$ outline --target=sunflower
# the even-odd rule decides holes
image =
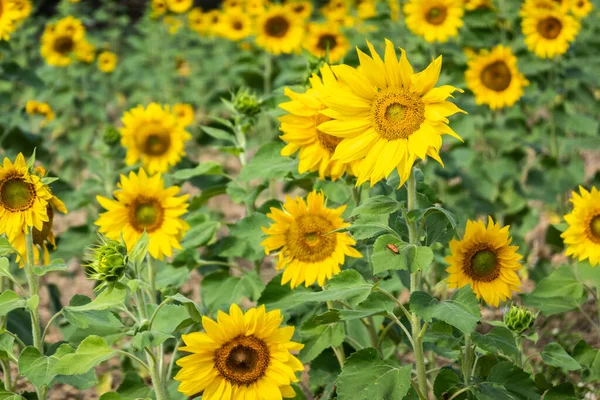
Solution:
[[[211,33],[213,35],[220,36],[221,32],[220,30],[221,26],[220,22],[224,14],[219,10],[214,9],[209,11],[204,14],[204,21],[205,29],[207,33]]]
[[[328,61],[334,63],[339,62],[350,49],[350,45],[347,39],[336,25],[332,24],[312,24],[309,29],[308,35],[306,40],[304,46],[309,52],[317,57],[324,58],[327,56]]]
[[[42,231],[44,222],[48,221],[47,206],[52,196],[47,187],[42,182],[40,177],[30,172],[22,153],[18,153],[14,163],[6,157],[0,166],[0,234],[4,233],[9,237],[15,237],[22,232],[28,232],[28,227],[33,227]]]
[[[399,0],[387,0],[388,7],[390,12],[390,19],[395,22],[399,20],[400,18],[400,5]]]
[[[358,177],[357,186],[369,180],[372,185],[386,177],[396,168],[400,177],[401,185],[405,182],[416,158],[425,159],[427,155],[442,163],[439,154],[442,143],[441,135],[448,134],[461,139],[447,124],[449,116],[462,111],[454,104],[445,100],[455,91],[461,90],[449,85],[434,88],[441,70],[442,56],[438,57],[422,72],[415,74],[403,49],[399,62],[392,42],[386,39],[385,61],[381,59],[371,44],[367,42],[372,58],[358,49],[360,65],[357,69],[344,65],[332,67],[335,74],[343,84],[330,87],[322,100],[329,107],[320,113],[333,119],[318,126],[321,131],[343,139],[336,147],[333,160],[345,163],[361,160],[354,170]]]
[[[221,36],[233,41],[238,41],[250,36],[253,32],[252,25],[252,19],[249,14],[248,14],[239,8],[231,8],[224,12],[220,22],[221,26],[220,25]]]
[[[51,121],[55,119],[55,115],[51,107],[48,103],[43,102],[39,102],[35,100],[29,100],[26,104],[26,111],[29,115],[33,116],[40,115],[44,117],[46,121]]]
[[[73,17],[69,16],[60,20],[55,24],[50,24],[46,25],[42,38],[41,53],[49,65],[63,67],[70,65],[73,61],[75,57],[84,60],[88,60],[90,49],[93,53],[93,47],[85,41],[85,29],[80,21]]]
[[[176,115],[178,123],[184,127],[190,126],[194,120],[194,112],[193,107],[189,104],[178,103],[173,106],[173,113]]]
[[[504,107],[509,107],[516,103],[523,94],[523,87],[528,85],[528,81],[519,71],[517,65],[517,59],[510,48],[499,45],[490,51],[485,50],[471,58],[468,62],[468,68],[465,75],[467,86],[474,93],[477,104],[488,104],[492,109],[496,109]]]
[[[522,26],[523,34],[526,36],[525,41],[530,51],[532,51],[538,56],[542,58],[550,58],[565,53],[569,47],[570,43],[574,40],[580,29],[580,24],[574,17],[563,12],[557,9],[552,10],[539,10],[527,13],[522,22]]]
[[[179,349],[193,354],[180,359],[176,363],[182,367],[174,379],[181,382],[178,390],[188,397],[203,392],[202,400],[237,400],[242,399],[265,400],[297,397],[290,383],[299,381],[294,372],[303,370],[305,366],[290,352],[302,349],[302,344],[291,341],[295,327],[289,326],[280,327],[283,318],[279,309],[266,312],[265,307],[252,308],[243,313],[237,305],[232,304],[228,314],[219,311],[217,322],[203,315],[202,324],[205,331],[181,335],[186,346]]]
[[[354,0],[354,6],[356,7],[356,11],[358,18],[363,19],[367,19],[372,18],[377,16],[376,1],[372,0]]]
[[[151,256],[157,259],[163,259],[165,255],[170,258],[173,249],[181,249],[180,241],[190,226],[180,216],[186,213],[188,195],[177,196],[180,187],[174,186],[166,188],[164,182],[159,173],[149,177],[144,170],[140,169],[137,175],[132,171],[128,177],[122,175],[117,189],[113,194],[116,200],[112,200],[98,195],[97,200],[107,211],[101,214],[95,224],[99,226],[99,232],[111,239],[119,241],[122,236],[129,252],[134,246],[145,230],[149,236],[149,243],[148,250]]]
[[[8,0],[11,4],[16,16],[16,20],[19,21],[26,19],[31,13],[32,9],[32,5],[30,0]]]
[[[56,245],[53,229],[54,214],[57,211],[67,215],[68,211],[63,202],[57,197],[52,195],[47,205],[47,210],[48,220],[43,223],[42,229],[32,228],[34,259],[34,264],[38,264],[40,257],[40,246],[43,256],[43,261],[45,265],[50,264],[50,256],[47,244],[50,244],[54,250]],[[9,239],[12,246],[18,253],[17,262],[22,266],[27,261],[26,238],[24,233],[20,232],[17,236]]]
[[[464,5],[465,9],[471,11],[484,8],[493,8],[493,6],[491,0],[464,0]],[[549,0],[547,1],[551,1],[553,0]]]
[[[246,0],[244,9],[248,14],[252,16],[256,16],[260,15],[265,12],[265,8],[270,3],[266,0]]]
[[[522,258],[517,252],[518,246],[510,246],[512,239],[509,235],[509,226],[502,228],[489,217],[487,226],[481,221],[467,221],[465,233],[463,239],[459,241],[454,238],[450,243],[451,255],[445,259],[450,265],[446,270],[450,274],[447,280],[450,287],[457,288],[470,284],[478,298],[482,298],[488,304],[498,308],[499,302],[511,298],[513,291],[519,291],[521,283],[516,271],[522,268],[518,261]]]
[[[116,66],[118,60],[118,56],[114,53],[109,51],[104,51],[98,55],[98,67],[101,71],[105,73],[109,73],[113,72]]]
[[[270,53],[277,55],[283,53],[291,53],[296,51],[300,48],[304,33],[303,20],[298,18],[286,8],[280,5],[272,5],[266,12],[258,17],[257,22],[256,43]]]
[[[326,5],[321,8],[321,12],[327,20],[339,20],[343,18],[348,15],[349,7],[345,0],[330,0]]]
[[[224,0],[222,3],[222,9],[225,11],[232,10],[230,9],[235,9],[242,10],[244,6],[245,1],[243,0]]]
[[[121,143],[127,149],[126,160],[127,165],[132,165],[140,161],[149,173],[165,172],[172,166],[176,165],[185,154],[184,149],[184,143],[192,137],[178,121],[177,116],[168,109],[163,107],[156,103],[152,103],[146,108],[140,105],[126,112],[122,118],[123,126],[120,130],[122,136]]]
[[[11,0],[0,0],[0,40],[8,40],[11,34],[15,29],[15,23],[19,18],[19,12],[15,9]]]
[[[556,10],[558,7],[557,3],[553,0],[525,0],[520,9],[519,14],[521,17],[525,17],[530,14],[542,10]]]
[[[570,9],[574,16],[578,18],[583,18],[587,16],[593,9],[593,3],[589,0],[571,0],[570,5]]]
[[[155,19],[163,15],[167,12],[167,5],[166,0],[152,0],[151,5],[151,17]]]
[[[286,87],[283,93],[292,100],[281,104],[278,106],[290,113],[279,118],[281,125],[280,129],[284,134],[279,138],[288,143],[281,151],[281,155],[290,156],[299,150],[299,165],[298,169],[300,173],[318,171],[320,179],[328,177],[335,181],[345,173],[352,173],[351,164],[344,164],[331,160],[337,145],[342,139],[326,134],[317,129],[318,124],[331,119],[319,112],[326,107],[320,99],[327,87],[337,83],[335,78],[329,66],[326,65],[320,69],[323,80],[314,73],[310,79],[311,87],[304,93],[297,93]]]
[[[163,22],[168,28],[168,30],[169,34],[173,35],[177,33],[183,26],[183,22],[178,18],[172,15],[168,15],[164,17]]]
[[[169,11],[178,14],[184,13],[190,9],[191,8],[193,4],[193,0],[166,0],[166,4]]]
[[[206,31],[206,27],[205,23],[204,14],[201,9],[196,7],[191,10],[188,14],[188,24],[190,29],[200,34],[204,34]]]
[[[423,37],[428,42],[447,42],[450,37],[454,37],[458,35],[458,29],[463,26],[463,19],[464,9],[462,4],[462,0],[411,0],[404,5],[404,12],[406,15],[406,23],[408,28],[414,33]]]
[[[573,204],[573,211],[564,217],[569,226],[561,235],[566,246],[566,255],[575,257],[581,261],[588,259],[592,266],[596,266],[600,261],[600,191],[593,186],[590,192],[580,186],[579,189],[580,193],[573,192],[571,201]]]
[[[310,1],[302,0],[296,0],[290,1],[285,3],[285,7],[292,13],[298,17],[304,19],[308,19],[312,14],[313,10],[313,6]]]
[[[279,250],[278,260],[276,270],[284,269],[281,284],[290,283],[291,288],[295,288],[304,282],[306,288],[315,282],[322,286],[328,279],[340,272],[340,267],[344,262],[345,256],[361,258],[361,254],[354,248],[355,240],[345,233],[332,232],[338,229],[348,227],[350,224],[344,222],[341,216],[345,209],[345,205],[335,209],[325,208],[325,199],[322,192],[312,191],[308,196],[306,202],[300,198],[293,199],[287,196],[282,210],[273,207],[267,216],[275,222],[267,228],[261,228],[268,236],[261,244],[265,247],[266,254]]]

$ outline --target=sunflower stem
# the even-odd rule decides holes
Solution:
[[[265,97],[270,96],[272,88],[271,83],[272,76],[273,70],[273,60],[271,56],[268,52],[265,52],[264,64],[263,85],[263,96]],[[272,135],[272,130],[271,121],[268,115],[265,114],[265,122],[266,134],[270,139]]]
[[[474,353],[472,348],[471,337],[467,334],[465,337],[465,349],[463,355],[462,365],[461,367],[463,375],[463,381],[465,386],[468,386],[470,381],[473,361],[473,357]]]

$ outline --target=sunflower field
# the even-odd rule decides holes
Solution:
[[[0,0],[0,400],[188,400],[401,400],[551,400],[600,400],[600,1],[589,0]]]

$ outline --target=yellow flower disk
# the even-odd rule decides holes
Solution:
[[[502,228],[489,217],[487,226],[481,221],[467,221],[465,233],[461,241],[454,239],[449,243],[451,255],[445,259],[451,265],[445,270],[450,274],[447,280],[451,288],[460,288],[466,285],[470,284],[477,297],[483,300],[490,305],[498,308],[499,302],[512,298],[512,291],[519,291],[521,283],[516,271],[523,268],[518,261],[522,258],[517,252],[518,246],[510,246],[512,239],[509,235],[509,229],[508,225]]]
[[[408,28],[414,33],[423,37],[428,42],[447,42],[449,38],[457,36],[459,28],[463,26],[463,19],[464,9],[462,4],[462,0],[411,0],[404,4],[404,12],[406,15],[406,23]]]
[[[118,240],[122,237],[126,244],[128,251],[131,251],[145,230],[149,237],[148,253],[157,260],[172,256],[173,249],[181,249],[180,241],[190,226],[180,217],[187,212],[189,195],[177,196],[180,190],[177,186],[165,188],[165,184],[159,173],[149,177],[144,170],[140,169],[138,173],[130,172],[129,176],[121,175],[117,190],[113,193],[115,200],[97,196],[97,200],[107,211],[101,214],[99,218],[95,223],[99,228],[99,232],[111,239]]]
[[[265,400],[297,397],[290,384],[298,381],[295,373],[304,369],[303,364],[290,352],[302,349],[302,344],[291,341],[294,331],[294,326],[280,327],[283,320],[280,310],[266,311],[265,307],[252,308],[243,313],[237,305],[232,304],[228,314],[219,310],[216,322],[204,315],[201,322],[205,331],[181,335],[185,345],[180,350],[193,353],[176,361],[181,368],[174,379],[181,382],[178,390],[186,396],[202,393],[202,400],[239,400],[244,399]]]
[[[285,7],[280,5],[272,5],[262,15],[258,16],[256,26],[256,44],[264,49],[273,55],[294,53],[300,49],[302,40],[304,36],[304,31],[303,20],[299,19]]]
[[[485,104],[489,105],[491,109],[497,109],[514,105],[524,94],[523,87],[528,85],[528,81],[519,71],[517,65],[517,59],[510,48],[499,45],[490,51],[485,50],[471,58],[468,62],[468,68],[465,74],[466,83],[468,88],[473,91],[477,104]]]
[[[566,255],[576,258],[580,261],[588,259],[593,268],[600,262],[600,191],[593,186],[590,192],[580,186],[579,189],[579,194],[574,191],[572,194],[573,211],[564,217],[569,226],[561,235],[566,246]]]
[[[549,10],[545,10],[529,11],[522,20],[522,29],[525,36],[525,42],[529,50],[535,53],[538,57],[545,58],[551,58],[558,55],[563,54],[567,51],[571,42],[575,40],[580,28],[580,24],[576,18],[561,11],[559,9]]]
[[[289,283],[293,289],[303,283],[307,287],[316,282],[320,285],[324,284],[326,280],[339,273],[346,256],[358,258],[363,256],[354,248],[355,242],[347,233],[332,232],[338,229],[350,226],[340,217],[346,207],[345,205],[335,209],[326,208],[323,192],[312,191],[308,196],[306,202],[300,198],[293,199],[287,195],[283,210],[272,208],[267,216],[275,222],[267,228],[261,228],[269,236],[261,243],[265,248],[266,255],[274,251],[279,251],[276,270],[284,269],[281,284]]]
[[[447,125],[449,116],[462,111],[453,103],[446,101],[456,91],[463,91],[449,85],[435,87],[441,70],[442,56],[438,57],[423,72],[415,73],[403,50],[399,61],[392,43],[386,39],[385,57],[383,61],[368,41],[371,57],[358,50],[360,67],[354,68],[344,65],[332,67],[334,73],[343,84],[334,86],[327,91],[322,100],[328,108],[320,112],[333,119],[319,125],[318,130],[343,139],[336,147],[333,159],[342,163],[359,162],[354,171],[357,175],[357,186],[369,180],[372,185],[389,176],[396,168],[402,185],[406,180],[416,159],[424,159],[429,156],[441,163],[439,153],[442,143],[442,135],[451,135],[460,140],[459,136]]]

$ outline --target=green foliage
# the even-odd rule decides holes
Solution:
[[[540,309],[543,314],[550,315],[571,310],[576,308],[584,301],[584,288],[582,283],[576,278],[572,269],[566,265],[556,270],[538,284],[533,292],[524,296],[524,301],[527,306]]]

